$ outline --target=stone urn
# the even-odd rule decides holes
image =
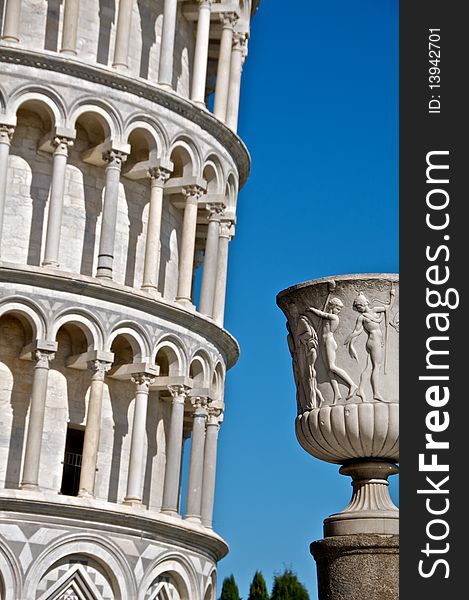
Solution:
[[[399,330],[399,282],[397,274],[357,274],[318,279],[293,286],[277,294],[277,303],[287,317],[288,343],[291,354],[297,393],[296,435],[301,446],[315,458],[342,465],[339,472],[352,477],[353,494],[349,504],[342,512],[329,516],[324,523],[324,536],[365,533],[382,534],[398,534],[398,512],[389,495],[387,477],[398,472],[396,464],[399,459],[399,375],[398,352]]]

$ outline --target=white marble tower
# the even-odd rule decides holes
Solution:
[[[214,600],[216,593],[216,562],[228,552],[227,544],[212,528],[218,432],[223,419],[225,375],[238,358],[237,342],[223,327],[229,243],[235,232],[237,194],[249,175],[250,158],[236,132],[242,71],[256,0],[47,0],[4,0],[0,26],[0,599],[11,600]]]

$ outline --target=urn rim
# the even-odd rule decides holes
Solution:
[[[276,297],[276,303],[280,308],[284,299],[295,291],[320,284],[327,283],[331,281],[346,281],[369,280],[387,280],[391,282],[399,282],[399,273],[355,273],[353,274],[346,274],[332,275],[301,282],[288,287],[279,292]]]

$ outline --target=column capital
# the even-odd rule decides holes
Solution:
[[[156,185],[162,188],[171,175],[172,169],[171,170],[162,166],[153,166],[148,169],[148,176],[151,180],[151,185]]]
[[[131,376],[131,381],[139,388],[139,391],[144,391],[148,392],[150,385],[155,379],[155,375],[142,372],[137,373],[133,373]]]
[[[68,157],[68,153],[69,149],[73,146],[74,140],[70,138],[61,136],[54,136],[51,142],[51,146],[53,147],[53,151],[54,155],[62,155]]]
[[[124,152],[117,150],[111,149],[103,152],[102,158],[107,164],[107,168],[114,168],[120,171],[123,163],[126,161],[128,155]]]
[[[88,369],[91,371],[93,380],[98,380],[103,381],[105,376],[106,372],[110,370],[113,363],[97,359],[93,359],[88,362]]]
[[[220,223],[220,228],[219,237],[221,238],[225,238],[230,239],[233,237],[232,232],[233,221],[231,220],[222,220]]]
[[[221,217],[223,216],[226,205],[221,202],[209,202],[206,204],[206,208],[209,213],[208,220],[211,221],[213,220],[220,221]]]
[[[246,49],[247,45],[247,35],[245,32],[241,32],[237,31],[239,32],[234,32],[233,37],[233,50],[236,50],[241,51],[244,53]]]
[[[10,145],[15,129],[15,127],[11,125],[4,124],[0,124],[0,143]]]
[[[206,7],[211,8],[212,3],[213,5],[213,0],[196,0],[199,5],[199,9],[202,8]]]
[[[194,407],[194,417],[199,416],[207,417],[208,412],[207,407],[209,400],[207,396],[196,396],[191,396],[191,402]]]
[[[173,402],[179,402],[184,403],[185,399],[190,391],[189,387],[183,384],[174,384],[172,385],[168,385],[167,388],[171,395]]]
[[[226,11],[228,12],[224,12],[220,13],[220,20],[222,24],[223,29],[233,29],[237,22],[239,17],[238,16],[235,12],[231,11]]]
[[[192,184],[183,187],[182,192],[186,197],[186,201],[190,199],[195,199],[196,201],[205,194],[205,188],[200,185],[196,184]]]
[[[222,414],[223,416],[223,411],[222,409],[218,407],[214,407],[209,405],[208,410],[208,415],[207,426],[211,425],[215,425],[219,427],[221,422],[223,419]]]
[[[55,359],[55,352],[46,350],[36,349],[34,352],[34,358],[36,362],[39,367],[49,368],[49,362]]]

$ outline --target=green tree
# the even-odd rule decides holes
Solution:
[[[241,600],[239,595],[239,591],[234,577],[235,576],[231,575],[225,578],[222,585],[221,595],[219,600]]]
[[[256,571],[250,586],[248,600],[269,600],[269,596],[265,580],[261,572],[260,571]]]
[[[295,573],[293,573],[290,569],[286,569],[284,573],[275,575],[273,587],[271,596],[271,600],[309,600],[309,595],[306,589],[302,583],[300,583]]]

